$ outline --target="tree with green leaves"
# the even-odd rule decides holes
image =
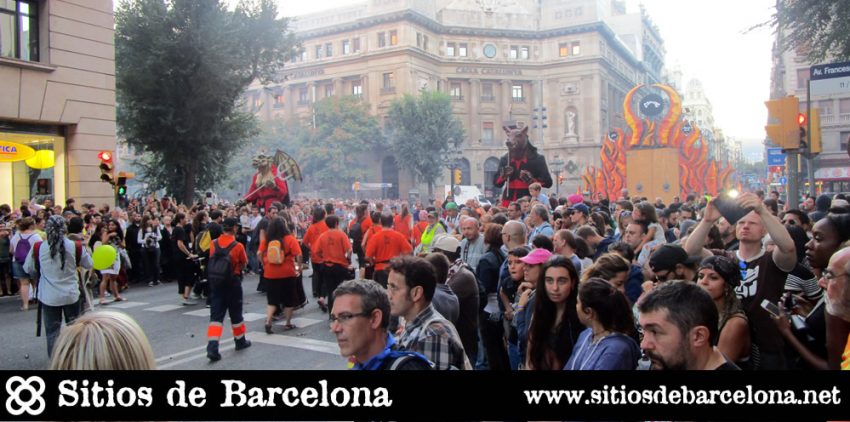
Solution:
[[[449,139],[459,143],[465,138],[464,126],[453,113],[450,97],[446,93],[423,91],[418,96],[406,95],[393,101],[389,111],[390,150],[401,167],[411,172],[414,178],[427,182],[429,196],[433,198],[433,186],[441,175],[445,164],[445,156],[449,149]]]
[[[315,122],[315,126],[306,131],[300,136],[293,137],[293,148],[292,155],[298,162],[306,181],[315,188],[339,193],[346,192],[354,181],[363,180],[372,165],[365,155],[378,149],[385,147],[386,143],[377,119],[370,114],[369,105],[352,96],[324,98],[313,104],[313,115],[309,123]]]
[[[827,61],[841,61],[850,59],[850,3],[846,0],[777,0],[776,11],[768,23],[776,30],[781,30],[783,37],[783,49],[797,49],[807,52],[807,58],[813,63],[819,63]]]
[[[145,181],[154,189],[165,189],[187,203],[192,201],[196,191],[211,187],[224,178],[231,154],[248,138],[258,133],[256,120],[252,114],[240,111],[240,97],[254,79],[265,83],[273,81],[285,62],[298,47],[287,18],[279,18],[274,0],[242,0],[232,12],[222,0],[122,0],[116,12],[116,62],[117,120],[120,134],[129,145],[145,152],[145,158],[138,162]]]

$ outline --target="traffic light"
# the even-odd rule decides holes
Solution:
[[[124,198],[127,193],[127,188],[126,183],[128,176],[123,172],[119,172],[119,173],[116,185],[116,195],[120,198]]]
[[[460,169],[456,169],[455,168],[453,178],[454,176],[454,184],[459,185],[461,184],[462,180],[462,172]]]
[[[765,127],[767,136],[771,141],[783,149],[795,149],[799,148],[800,124],[798,123],[799,115],[799,102],[797,98],[793,96],[787,96],[787,97],[765,101],[765,104],[768,109],[768,123]]]
[[[559,184],[563,183],[564,179],[564,176],[559,174],[558,179]]]
[[[810,127],[810,132],[808,137],[809,143],[809,154],[812,155],[818,154],[822,151],[821,142],[821,125],[819,113],[819,109],[813,107],[810,111],[809,121]]]
[[[102,151],[98,153],[98,157],[100,161],[99,167],[101,171],[101,175],[100,177],[102,181],[115,185],[114,174],[114,170],[113,155],[111,151]]]

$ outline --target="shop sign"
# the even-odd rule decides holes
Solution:
[[[17,143],[5,141],[0,141],[0,162],[15,162],[25,160],[35,155],[35,150],[25,145]]]
[[[850,179],[850,168],[844,167],[828,167],[826,168],[822,168],[816,169],[814,176],[816,180],[819,179]]]

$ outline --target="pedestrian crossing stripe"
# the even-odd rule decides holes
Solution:
[[[158,312],[166,312],[174,310],[183,308],[185,306],[181,305],[177,305],[167,304],[166,305],[162,305],[150,308],[146,308],[145,310],[147,311]]]
[[[323,320],[312,319],[308,318],[292,318],[291,323],[299,328],[303,328],[317,324],[323,322]],[[275,323],[275,325],[281,326],[285,325],[285,319]]]
[[[107,308],[122,309],[128,309],[137,307],[141,306],[150,305],[146,302],[122,301],[120,302],[108,302],[104,305],[100,305]]]

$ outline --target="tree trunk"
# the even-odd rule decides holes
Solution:
[[[187,205],[191,205],[194,200],[194,195],[196,183],[197,162],[191,160],[186,167],[186,170],[184,174],[184,182],[183,203]]]

